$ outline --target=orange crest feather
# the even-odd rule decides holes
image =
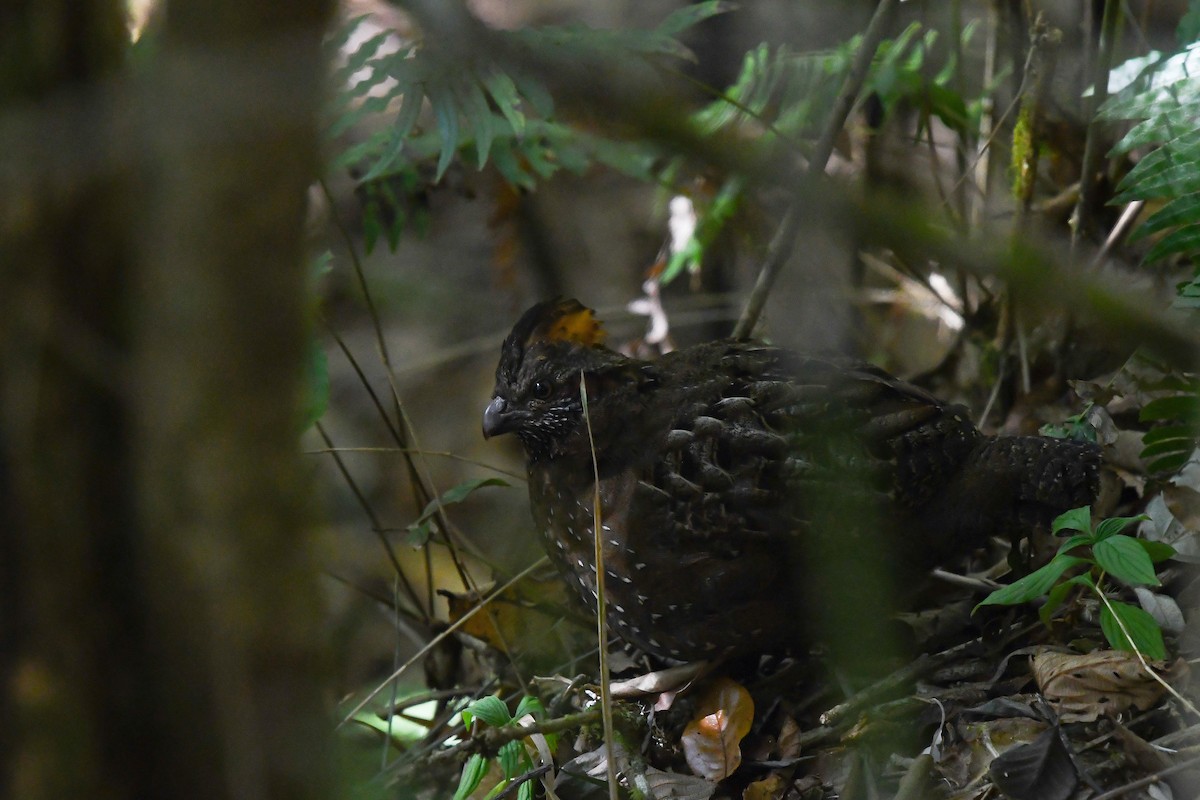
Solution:
[[[570,342],[587,347],[602,345],[607,335],[600,322],[595,319],[593,310],[584,306],[576,300],[567,300],[556,304],[550,311],[547,319],[535,329],[527,341],[561,341]]]

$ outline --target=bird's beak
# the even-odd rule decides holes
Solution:
[[[513,428],[514,418],[508,411],[507,404],[503,397],[495,396],[484,411],[483,420],[483,436],[487,438],[509,432]]]

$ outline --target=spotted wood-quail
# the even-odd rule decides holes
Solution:
[[[815,542],[844,548],[883,547],[903,580],[979,545],[989,536],[1047,524],[1057,513],[1093,502],[1098,487],[1099,453],[1095,445],[1036,437],[987,437],[977,430],[962,407],[949,404],[864,362],[802,354],[747,340],[718,340],[674,352],[649,362],[629,358],[603,346],[603,331],[590,310],[572,299],[538,303],[523,315],[503,344],[494,395],[483,416],[484,436],[514,432],[526,451],[532,514],[553,562],[585,602],[595,603],[593,444],[599,479],[603,555],[609,628],[647,652],[663,657],[694,659],[732,652],[778,650],[804,640],[806,618],[821,611],[803,588],[813,582]],[[580,383],[588,397],[586,421]]]

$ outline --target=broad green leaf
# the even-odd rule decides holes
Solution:
[[[486,696],[471,703],[464,711],[494,727],[502,726],[512,721],[512,718],[503,702],[495,696]]]
[[[1071,581],[1064,581],[1054,585],[1048,593],[1046,601],[1038,610],[1039,618],[1044,625],[1049,626],[1052,616],[1061,606],[1070,592],[1075,587]]]
[[[1093,555],[1097,564],[1109,574],[1130,585],[1160,585],[1148,552],[1135,539],[1122,535],[1116,535],[1096,543],[1093,547]]]
[[[1151,615],[1142,609],[1119,601],[1111,601],[1102,606],[1100,620],[1101,628],[1107,640],[1114,649],[1126,651],[1139,651],[1147,658],[1154,660],[1166,659],[1166,651],[1161,630]],[[1128,632],[1128,638],[1117,623],[1117,617]]]
[[[530,695],[524,695],[519,703],[516,711],[513,715],[513,720],[519,720],[528,714],[532,714],[536,718],[544,713],[544,709],[540,701],[536,696]]]
[[[1146,515],[1139,515],[1131,517],[1116,517],[1103,520],[1096,526],[1095,537],[1096,541],[1101,541],[1119,533],[1132,523],[1142,521],[1146,519]]]
[[[1167,560],[1174,556],[1176,552],[1174,547],[1164,542],[1138,538],[1136,540],[1146,552],[1152,562],[1157,563]]]
[[[534,795],[535,781],[531,780],[527,780],[518,787],[517,794],[517,800],[534,800]]]
[[[1067,570],[1077,566],[1091,563],[1088,559],[1064,555],[1057,555],[1046,565],[1009,585],[996,590],[983,600],[976,607],[995,604],[1012,605],[1023,603],[1045,595]]]
[[[1084,506],[1067,511],[1055,519],[1052,524],[1051,533],[1056,534],[1063,530],[1074,530],[1086,533],[1091,533],[1091,512],[1090,507]]]
[[[489,759],[478,753],[472,755],[464,765],[460,778],[460,782],[452,800],[464,800],[476,790],[487,772]]]
[[[1060,546],[1057,552],[1058,555],[1064,554],[1078,546],[1092,544],[1095,538],[1090,534],[1077,534],[1070,537],[1066,540]]]

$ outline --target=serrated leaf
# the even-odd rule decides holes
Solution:
[[[1130,585],[1160,585],[1150,558],[1146,550],[1133,538],[1122,535],[1116,535],[1096,543],[1093,547],[1093,555],[1097,564],[1109,574]]]
[[[486,696],[473,702],[467,707],[466,712],[494,727],[502,726],[512,721],[512,717],[504,703],[498,698],[494,696]]]
[[[1051,533],[1056,534],[1063,530],[1075,530],[1084,533],[1090,533],[1092,529],[1091,524],[1091,512],[1090,507],[1085,506],[1072,509],[1058,516],[1052,523]]]
[[[1161,630],[1151,615],[1142,609],[1119,601],[1111,601],[1102,607],[1100,620],[1101,628],[1107,640],[1114,649],[1126,651],[1139,651],[1147,658],[1154,660],[1166,659],[1166,652]],[[1129,634],[1128,639],[1117,622],[1118,617]]]
[[[1045,595],[1066,571],[1077,566],[1090,563],[1087,559],[1065,555],[1057,555],[1046,565],[1009,585],[995,590],[975,607],[994,604],[1005,605],[1013,605],[1023,603]]]
[[[473,754],[466,762],[460,777],[460,782],[452,800],[465,800],[477,789],[488,769],[488,759],[480,754]]]

